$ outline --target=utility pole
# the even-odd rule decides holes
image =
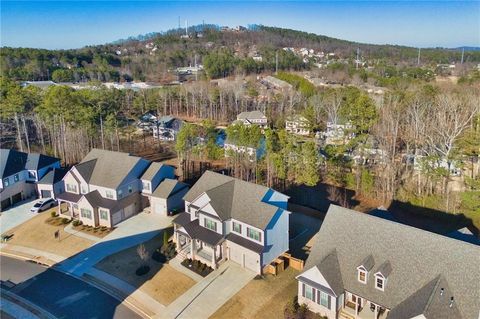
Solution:
[[[420,65],[421,49],[421,48],[418,49],[417,66],[418,65]]]
[[[185,23],[185,34],[187,38],[188,36],[188,20],[186,20]]]
[[[278,51],[276,51],[275,60],[276,58],[275,63],[275,73],[277,76],[278,72]]]
[[[464,62],[464,54],[465,48],[462,48],[461,63],[462,65]]]

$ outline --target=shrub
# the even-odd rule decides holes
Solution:
[[[56,217],[57,216],[57,212],[56,211],[52,211],[51,213],[51,217]]]
[[[62,218],[61,220],[62,224],[67,224],[71,221],[67,218]]]
[[[72,224],[74,224],[72,225],[76,227],[81,225],[84,223],[82,221],[78,220],[74,220]]]
[[[146,274],[150,271],[150,267],[146,265],[144,265],[137,268],[136,273],[137,276],[141,276]]]

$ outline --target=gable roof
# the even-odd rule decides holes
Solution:
[[[157,162],[152,162],[148,168],[143,174],[141,177],[142,180],[152,180],[153,178],[158,172],[164,164]]]
[[[25,165],[27,161],[27,153],[19,152],[15,150],[11,149],[0,149],[0,172],[1,178],[7,177],[17,173],[25,169]]]
[[[245,120],[252,119],[257,119],[266,118],[266,116],[260,111],[256,110],[256,111],[245,112],[241,112],[241,113],[237,115],[237,120],[242,120],[247,119]]]
[[[89,184],[109,188],[117,188],[123,181],[130,172],[139,162],[143,160],[142,158],[125,153],[98,149],[92,149],[85,157],[80,164],[75,165],[76,168],[82,176]]]
[[[62,180],[65,175],[68,171],[67,169],[59,168],[52,168],[54,169],[49,169],[49,171],[42,178],[37,184],[52,185]]]
[[[0,172],[1,178],[7,177],[17,173],[23,170],[38,170],[54,163],[60,161],[60,159],[53,157],[37,153],[30,153],[20,152],[13,149],[0,149]]]
[[[480,308],[480,249],[474,245],[422,230],[333,205],[331,205],[318,234],[315,238],[312,251],[306,263],[305,270],[319,265],[334,248],[337,253],[343,286],[346,290],[370,300],[393,311],[417,292],[436,296],[432,289],[420,290],[440,275],[445,279],[439,283],[439,287],[446,289],[448,282],[448,299],[452,296],[461,316],[456,316],[454,307],[446,309],[451,318],[473,318],[478,319]],[[373,270],[381,268],[389,273],[384,292],[374,288],[375,277],[370,273],[366,285],[357,281],[357,267],[370,254],[374,262]],[[423,313],[438,313],[445,305],[436,301],[430,304]],[[417,303],[423,303],[415,297],[411,302],[420,307]],[[401,316],[394,318],[406,318]]]
[[[29,153],[27,159],[27,163],[26,161],[25,169],[30,170],[38,170],[45,167],[60,161],[60,159],[41,154],[35,153]]]
[[[173,179],[168,179],[163,180],[155,190],[152,194],[153,197],[164,198],[168,198],[175,193],[183,189],[188,188],[188,185],[186,184]]]
[[[194,202],[198,197],[204,193],[210,198],[210,203],[222,221],[232,218],[246,223],[260,229],[265,229],[272,218],[281,208],[265,202],[263,200],[268,193],[273,192],[270,188],[230,177],[210,171],[206,171],[183,198],[186,202]]]

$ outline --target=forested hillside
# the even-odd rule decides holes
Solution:
[[[1,74],[16,80],[52,80],[58,82],[74,82],[96,80],[104,82],[137,80],[138,81],[168,82],[175,79],[172,72],[175,68],[192,65],[196,63],[208,65],[210,61],[223,61],[220,65],[216,63],[214,68],[207,69],[207,75],[211,77],[223,77],[235,73],[252,74],[276,70],[276,53],[278,53],[278,68],[284,70],[298,70],[312,68],[312,64],[292,53],[281,49],[286,47],[305,48],[332,54],[335,59],[354,60],[358,48],[362,59],[372,65],[412,66],[417,64],[418,49],[392,45],[375,45],[356,43],[299,31],[263,26],[254,26],[244,30],[223,29],[213,25],[190,27],[188,31],[189,37],[181,37],[186,31],[182,29],[173,30],[163,33],[156,33],[98,46],[89,46],[73,50],[52,50],[2,47],[0,51]],[[432,66],[439,64],[459,62],[461,58],[460,50],[440,49],[423,49],[421,53],[421,65]],[[480,51],[465,51],[464,61],[480,63]],[[261,61],[253,59],[253,55],[262,56]]]

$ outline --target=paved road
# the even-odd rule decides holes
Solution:
[[[130,318],[141,318],[140,316],[122,304],[116,299],[96,288],[87,284],[80,280],[57,271],[34,264],[2,256],[0,259],[0,278],[2,281],[9,280],[17,284],[11,291],[48,311],[58,318],[79,318],[86,319],[93,318],[98,319],[103,318],[108,319],[113,318],[117,319]]]

